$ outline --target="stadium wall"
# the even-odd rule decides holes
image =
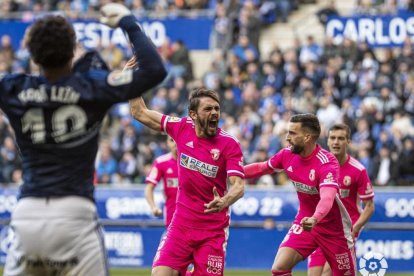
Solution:
[[[235,204],[232,209],[232,223],[226,263],[227,268],[252,269],[269,269],[278,247],[288,230],[291,222],[296,214],[298,204],[296,193],[290,189],[280,188],[270,190],[248,189],[244,197]],[[105,239],[110,265],[114,267],[151,267],[153,257],[164,229],[162,219],[151,216],[144,194],[144,187],[108,187],[98,186],[96,192],[96,201],[100,220],[105,227]],[[357,243],[357,259],[361,260],[362,256],[371,251],[382,254],[387,262],[389,272],[414,272],[414,188],[397,189],[376,188],[376,209],[374,214],[366,228],[362,233]],[[17,202],[18,188],[0,188],[0,263],[4,264],[6,252],[12,238],[8,231],[8,225],[10,214]],[[158,204],[163,205],[163,196],[161,191],[156,191],[155,199]],[[306,270],[306,262],[302,262],[297,269]]]

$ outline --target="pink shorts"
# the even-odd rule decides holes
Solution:
[[[323,267],[325,265],[326,261],[326,259],[322,252],[321,248],[318,247],[308,258],[308,268],[316,267],[321,266]],[[355,246],[354,248],[354,253],[355,251]]]
[[[323,254],[322,250],[318,247],[308,258],[308,268],[316,267],[321,266],[323,267],[325,265],[326,261],[326,259],[324,255]]]
[[[311,232],[304,231],[301,225],[297,224],[293,224],[280,246],[281,247],[288,247],[294,249],[306,259],[310,255],[319,247],[325,257],[331,268],[333,276],[346,275],[356,275],[354,244],[352,241],[348,241],[343,234],[337,233],[328,234],[326,230],[322,228],[323,226],[316,225]]]
[[[171,268],[180,272],[180,275],[186,275],[186,271],[189,264],[193,263],[194,267],[193,276],[202,275],[223,275],[224,267],[225,252],[227,243],[228,232],[228,228],[219,231],[215,230],[209,230],[195,229],[177,225],[173,223],[169,226],[166,234],[161,241],[153,262],[153,267],[162,266],[166,266]]]

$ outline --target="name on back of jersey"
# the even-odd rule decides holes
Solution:
[[[22,91],[18,94],[18,98],[22,103],[33,102],[41,103],[46,101],[63,103],[67,104],[71,104],[79,102],[80,97],[80,93],[76,91],[70,86],[50,86],[50,98],[46,90],[46,86],[42,85],[37,88],[32,88],[26,89]]]

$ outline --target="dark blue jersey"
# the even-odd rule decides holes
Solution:
[[[110,72],[97,53],[93,52],[88,53],[75,64],[71,75],[52,83],[43,77],[20,74],[6,76],[0,82],[0,108],[6,113],[15,132],[16,140],[21,152],[23,164],[23,177],[24,183],[21,188],[20,197],[47,197],[76,195],[93,199],[93,185],[94,163],[98,147],[98,135],[101,123],[107,111],[113,104],[137,97],[163,80],[166,73],[161,60],[153,44],[139,28],[131,15],[121,20],[120,27],[127,32],[139,65],[139,69]]]

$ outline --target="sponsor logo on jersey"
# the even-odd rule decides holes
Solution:
[[[292,172],[293,172],[293,170],[292,166],[289,166],[287,170],[287,171]]]
[[[167,184],[167,187],[171,188],[175,188],[178,187],[178,178],[170,178],[166,180]]]
[[[317,191],[316,187],[310,186],[299,182],[293,181],[292,180],[293,185],[298,192],[302,192],[308,194],[319,194],[318,189]]]
[[[168,168],[166,172],[168,174],[172,174],[173,173],[173,169],[172,168]]]
[[[219,159],[220,154],[220,150],[218,149],[211,149],[210,153],[213,159],[214,161],[215,159],[215,161]]]
[[[128,84],[132,82],[133,76],[133,71],[130,69],[126,69],[122,71],[118,70],[117,70],[110,73],[107,78],[108,84],[112,86],[119,86]]]
[[[181,153],[180,158],[180,166],[181,166],[194,171],[197,171],[203,175],[208,177],[215,178],[217,174],[218,168],[218,166],[212,165],[201,161],[197,159],[187,155],[183,153]]]
[[[167,121],[170,122],[180,122],[181,119],[179,117],[169,116]]]
[[[350,190],[348,189],[340,189],[340,194],[341,198],[344,198],[349,196],[350,192]]]
[[[149,176],[148,177],[152,179],[155,179],[157,177],[158,173],[158,169],[155,167],[153,167],[150,172]]]
[[[309,178],[312,182],[313,181],[315,180],[315,170],[313,169],[311,169],[309,174]]]
[[[193,141],[191,141],[185,144],[187,147],[194,148],[193,143]]]
[[[345,176],[343,179],[343,183],[345,186],[349,186],[351,183],[351,177],[349,176]]]

